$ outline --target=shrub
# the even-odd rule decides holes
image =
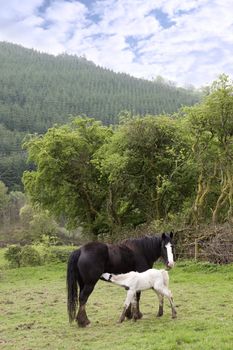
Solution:
[[[21,253],[21,266],[34,266],[41,265],[41,257],[39,253],[36,249],[31,246],[28,245],[28,246],[23,247]]]
[[[9,246],[4,255],[5,259],[10,262],[9,263],[11,267],[20,267],[21,265],[21,254],[22,248],[18,245],[11,245],[13,246]]]
[[[52,260],[55,261],[63,262],[67,262],[70,254],[74,249],[73,247],[54,247],[52,250]]]
[[[11,267],[31,266],[35,266],[44,264],[49,263],[63,262],[67,263],[70,253],[76,248],[72,246],[51,246],[41,243],[34,246],[28,245],[22,247],[18,245],[13,245],[9,247],[6,251],[4,255],[9,262]]]

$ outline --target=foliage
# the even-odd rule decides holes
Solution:
[[[99,214],[104,204],[104,200],[106,189],[105,183],[100,177],[100,173],[92,162],[95,152],[108,140],[112,133],[110,129],[101,125],[100,123],[88,118],[77,118],[71,124],[64,126],[51,128],[43,137],[37,137],[27,140],[24,145],[27,149],[29,153],[29,159],[37,165],[37,171],[25,172],[23,180],[31,199],[35,203],[40,203],[44,209],[48,209],[59,218],[61,216],[67,219],[68,225],[77,227],[78,223],[90,227],[93,231],[97,230],[96,225],[99,219]]]
[[[25,195],[21,192],[17,191],[13,191],[9,192],[6,186],[0,181],[0,241],[5,241],[15,243],[19,241],[19,239],[15,240],[14,232],[21,231],[18,226],[19,220],[19,216],[20,208],[24,205],[25,201]],[[18,232],[18,235],[21,236],[21,233]],[[1,191],[2,188],[5,191]]]
[[[36,210],[34,213],[32,220],[30,222],[28,232],[30,237],[32,237],[32,240],[37,240],[46,235],[46,236],[51,237],[55,236],[57,231],[58,226],[56,222],[53,219],[47,210]]]
[[[33,247],[37,250],[40,255],[41,261],[44,265],[45,264],[53,262],[67,262],[68,258],[70,254],[75,248],[76,247],[70,246],[58,246],[54,244],[56,244],[56,240],[54,237],[50,237],[46,235],[44,235],[39,242],[36,243]]]
[[[27,203],[20,209],[20,221],[23,228],[25,232],[25,237],[33,241],[39,240],[43,240],[43,236],[47,236],[49,240],[51,238],[56,235],[58,228],[57,224],[51,216],[48,210],[43,210],[37,206],[33,208],[31,204]]]
[[[33,245],[27,245],[22,247],[19,245],[12,245],[7,247],[4,253],[4,257],[8,262],[11,268],[17,268],[25,266],[35,266],[45,264],[64,262],[67,262],[70,254],[73,250],[78,248],[73,246],[53,246],[47,241],[47,237],[45,237],[44,241]]]
[[[3,182],[1,180],[0,183],[0,211],[2,211],[6,206],[8,202],[7,189],[7,188]]]
[[[169,212],[178,211],[186,197],[190,195],[194,186],[194,182],[187,159],[189,154],[189,148],[179,126],[178,122],[168,117],[163,116],[155,118],[151,116],[142,118],[138,117],[125,119],[118,128],[113,129],[102,126],[99,122],[86,118],[77,118],[69,125],[52,128],[42,137],[34,137],[25,142],[25,146],[29,154],[29,160],[34,162],[37,168],[35,171],[25,172],[23,181],[33,203],[39,203],[45,209],[49,210],[58,217],[62,215],[66,217],[70,225],[74,227],[79,223],[95,235],[112,230],[116,225],[121,226],[127,225],[136,226],[140,223],[162,218],[167,216]]]
[[[113,127],[106,127],[92,119],[78,117],[68,125],[52,128],[42,137],[34,137],[26,141],[24,145],[29,154],[29,159],[37,167],[32,171],[25,172],[23,181],[33,203],[40,205],[58,217],[65,217],[71,227],[83,226],[87,233],[110,236],[124,227],[132,228],[145,223],[168,227],[179,222],[197,224],[211,220],[215,223],[232,220],[233,194],[233,86],[228,77],[223,75],[212,86],[209,93],[199,105],[184,108],[176,115],[172,117],[163,115],[155,117],[148,115],[143,118],[124,112],[121,116],[120,125]]]
[[[210,94],[206,96],[201,104],[188,108],[184,109],[187,119],[187,128],[191,135],[192,148],[194,161],[198,174],[198,178],[196,196],[193,206],[193,221],[197,222],[211,216],[213,223],[219,222],[227,220],[232,220],[233,200],[233,84],[226,75],[221,75],[217,81],[213,83],[210,90]]]
[[[123,110],[127,110],[137,114],[143,115],[147,114],[172,113],[176,111],[183,105],[191,105],[199,100],[199,94],[182,88],[176,88],[159,80],[154,82],[134,78],[124,74],[117,74],[109,70],[96,66],[82,57],[63,55],[55,56],[44,54],[15,45],[1,42],[0,47],[0,141],[0,171],[3,182],[12,190],[22,190],[21,176],[25,169],[30,167],[29,163],[26,167],[25,154],[21,149],[21,141],[28,132],[41,134],[45,132],[56,123],[61,124],[68,122],[70,115],[86,115],[102,121],[106,125],[118,123],[118,114]]]
[[[18,245],[11,245],[13,246],[9,246],[7,250],[6,250],[4,255],[5,259],[9,262],[11,267],[20,267],[21,265],[21,254],[22,248]]]
[[[39,253],[34,247],[27,245],[29,246],[24,246],[21,251],[20,260],[21,267],[22,266],[34,266],[41,265],[41,258]]]
[[[181,132],[178,123],[169,117],[163,116],[155,118],[152,116],[147,116],[143,118],[137,117],[126,120],[115,132],[109,143],[98,151],[97,160],[97,165],[108,179],[109,185],[109,193],[107,203],[108,212],[113,222],[122,225],[128,224],[137,225],[145,222],[149,223],[153,220],[158,220],[167,216],[169,212],[177,211],[180,209],[185,198],[189,196],[194,186],[194,181],[189,172],[189,164],[188,159],[189,149],[184,137]],[[185,174],[186,178],[182,175]]]
[[[67,246],[62,247],[58,247],[54,246],[51,250],[52,254],[52,258],[51,260],[53,261],[66,263],[67,262],[71,252],[76,248],[74,247],[65,247]]]

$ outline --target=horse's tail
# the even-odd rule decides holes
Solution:
[[[165,270],[161,270],[163,278],[163,282],[166,287],[168,288],[169,286],[169,275],[167,271]]]
[[[78,288],[79,278],[80,278],[77,264],[81,253],[81,249],[79,249],[72,252],[69,258],[67,268],[67,309],[70,323],[75,319],[76,313],[76,309],[78,302]]]

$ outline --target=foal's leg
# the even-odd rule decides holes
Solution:
[[[138,321],[136,320],[139,319],[138,314],[138,310],[139,312],[138,308],[137,297],[135,292],[131,305],[132,311],[132,317],[134,321]]]
[[[131,303],[134,301],[135,295],[135,291],[129,289],[127,293],[126,299],[124,305],[123,311],[119,320],[119,323],[122,323],[124,320],[126,316],[126,312]]]
[[[163,312],[164,298],[162,294],[160,294],[156,289],[155,291],[158,297],[159,301],[159,309],[157,315],[157,317],[159,317],[163,316]]]
[[[176,318],[177,316],[177,314],[174,303],[172,293],[168,288],[164,287],[162,291],[161,292],[162,294],[168,298],[172,311],[172,318]]]
[[[129,306],[126,311],[125,314],[125,315],[128,319],[132,319],[132,318],[136,319],[140,319],[144,316],[143,315],[140,311],[139,307],[139,303],[141,294],[141,292],[136,292],[136,309],[135,306],[133,311],[132,309],[132,305],[129,305]]]
[[[177,313],[174,303],[173,297],[171,292],[169,289],[170,297],[168,298],[172,309],[172,318],[176,318],[177,317]]]

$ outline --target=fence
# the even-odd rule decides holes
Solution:
[[[216,263],[229,263],[233,262],[233,234],[231,239],[223,240],[225,239],[219,239],[219,237],[214,237],[212,240],[194,239],[194,241],[190,243],[186,243],[178,245],[177,250],[177,259],[192,259],[196,261],[203,261],[203,260]]]

